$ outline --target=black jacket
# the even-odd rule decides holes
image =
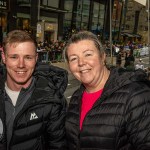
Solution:
[[[82,94],[85,88],[82,85],[73,95],[69,104],[69,107],[66,119],[66,131],[68,146],[70,150],[150,150],[150,89],[148,81],[146,81],[144,72],[140,71],[132,72],[124,72],[114,69],[113,69],[110,74],[108,81],[106,83],[101,96],[96,102],[92,108],[85,117],[81,131],[80,132],[79,125],[80,111]]]
[[[65,90],[67,86],[67,71],[56,67],[50,66],[49,69],[49,73],[41,72],[37,70],[34,74],[36,81],[34,84],[34,90],[31,97],[24,106],[23,108],[16,117],[14,121],[13,127],[13,131],[11,140],[8,150],[38,150],[65,149],[66,144],[65,133],[65,128],[64,128],[66,112],[66,100],[63,95]],[[5,122],[4,90],[4,85],[1,84],[0,91],[0,104],[0,119],[2,120],[3,124],[4,131],[2,135],[3,138],[0,138],[0,147],[1,145],[5,148],[6,142],[6,134],[5,130],[6,130]]]

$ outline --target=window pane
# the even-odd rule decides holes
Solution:
[[[104,14],[105,8],[104,4],[98,3],[99,2],[94,2],[93,14],[92,25],[92,30],[95,31],[99,32],[103,29],[104,19]]]
[[[58,6],[59,3],[59,0],[48,0],[48,6],[54,7],[58,8],[59,4]]]

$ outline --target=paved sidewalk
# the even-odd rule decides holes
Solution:
[[[65,69],[69,71],[68,67],[66,62],[57,62],[55,63],[51,63],[52,65]]]

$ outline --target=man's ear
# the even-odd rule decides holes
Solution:
[[[106,53],[104,51],[103,58],[105,62],[106,59]]]
[[[38,60],[38,53],[36,53],[36,63]]]
[[[4,65],[6,61],[6,59],[3,49],[1,52],[1,55]]]

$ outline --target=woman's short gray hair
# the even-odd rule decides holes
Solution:
[[[67,52],[68,48],[71,44],[76,43],[83,40],[90,40],[94,42],[96,48],[99,50],[101,56],[104,52],[104,49],[101,42],[100,41],[96,35],[89,31],[81,31],[77,33],[72,35],[72,36],[68,41],[65,48],[64,53],[65,56],[64,56],[67,61],[68,61],[68,57]]]

